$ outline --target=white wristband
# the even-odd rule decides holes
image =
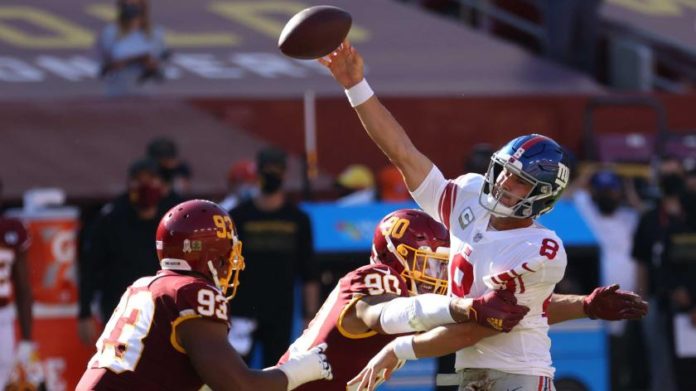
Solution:
[[[405,336],[399,337],[394,340],[394,352],[397,358],[401,360],[416,360],[417,357],[413,348],[413,340],[414,336],[410,335],[411,336]]]
[[[345,90],[345,93],[352,107],[356,107],[365,102],[375,94],[365,79],[363,78],[359,83],[355,85],[350,88]]]

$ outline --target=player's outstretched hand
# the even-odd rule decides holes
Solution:
[[[487,293],[473,300],[469,312],[469,319],[475,321],[479,324],[489,328],[504,332],[508,332],[521,321],[528,312],[530,308],[523,306],[517,305],[517,301],[513,293],[506,290],[496,290]]]
[[[380,384],[389,379],[394,372],[403,366],[405,362],[397,358],[394,352],[394,341],[388,344],[378,353],[373,357],[357,376],[350,380],[347,384],[347,391],[371,391],[376,389]]]
[[[642,318],[648,313],[648,303],[641,298],[640,296],[633,292],[620,290],[619,284],[614,284],[610,286],[599,287],[583,300],[583,304],[584,312],[592,319],[599,319],[612,321],[621,320],[633,320]]]
[[[323,343],[307,351],[292,353],[289,360],[276,368],[284,372],[288,380],[288,389],[291,390],[303,384],[311,381],[323,379],[328,380],[333,380],[332,369],[324,352],[327,348],[327,344]]]
[[[359,53],[350,43],[346,38],[341,45],[332,53],[317,60],[323,65],[329,69],[332,75],[337,81],[345,89],[352,87],[361,81],[364,76],[364,64],[362,56]]]

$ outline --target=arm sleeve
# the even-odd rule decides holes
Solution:
[[[460,176],[453,180],[447,180],[435,165],[430,172],[419,186],[411,194],[413,198],[423,210],[436,220],[450,229],[451,222],[456,215],[454,211],[458,201],[479,195],[483,179],[481,175],[471,173]]]
[[[431,170],[423,181],[411,194],[413,198],[423,210],[432,217],[441,223],[439,205],[441,196],[448,184],[441,171],[434,165]]]
[[[450,218],[455,204],[457,192],[457,187],[456,183],[445,179],[442,173],[434,164],[433,167],[422,183],[411,194],[413,198],[424,211],[433,218],[444,225],[449,229],[450,227]]]

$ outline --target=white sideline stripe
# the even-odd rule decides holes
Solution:
[[[39,319],[61,318],[66,317],[76,318],[78,314],[78,304],[64,304],[60,305],[50,304],[35,303],[33,306],[33,312],[34,318]]]

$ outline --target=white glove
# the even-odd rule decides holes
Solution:
[[[22,339],[18,344],[15,357],[15,365],[13,372],[10,376],[10,382],[20,384],[29,384],[35,387],[44,382],[45,378],[42,365],[38,353],[36,343]]]
[[[28,340],[21,340],[18,344],[16,354],[16,360],[23,363],[27,363],[37,354],[36,349],[37,351],[36,343]]]
[[[228,337],[230,343],[240,355],[245,356],[249,354],[253,345],[253,333],[257,327],[257,323],[254,319],[242,317],[232,317],[230,320],[231,325]]]
[[[327,348],[327,344],[323,343],[305,352],[302,352],[292,356],[287,362],[278,367],[286,376],[288,380],[288,391],[292,390],[301,385],[308,382],[321,379],[330,380],[333,378],[331,367],[324,352]]]

